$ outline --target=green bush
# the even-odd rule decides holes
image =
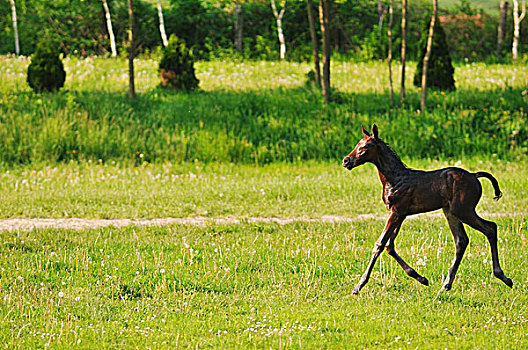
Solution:
[[[444,31],[438,19],[435,22],[431,54],[428,64],[427,75],[427,88],[443,90],[455,90],[454,71]],[[420,87],[423,70],[423,63],[426,51],[429,29],[429,22],[425,21],[422,27],[421,38],[419,43],[420,53],[413,81],[415,86]]]
[[[30,87],[37,92],[48,91],[55,91],[63,87],[66,74],[61,60],[58,53],[50,42],[43,41],[38,44],[36,52],[32,57],[30,65],[28,66],[27,75],[27,81]]]
[[[183,41],[172,35],[169,39],[168,46],[163,51],[163,55],[159,65],[159,69],[161,76],[161,85],[164,87],[168,87],[180,90],[193,90],[197,88],[199,83],[198,79],[196,77],[194,67],[194,60],[192,54]]]

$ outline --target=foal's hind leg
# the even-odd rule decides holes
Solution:
[[[395,239],[398,234],[401,227],[401,222],[400,225],[396,228],[387,245],[386,248],[387,253],[395,259],[403,269],[407,275],[415,279],[422,284],[428,286],[429,284],[428,279],[420,275],[401,258],[396,252],[394,247],[394,243]]]
[[[443,210],[448,222],[451,231],[453,235],[454,240],[456,249],[455,252],[455,257],[452,265],[449,270],[448,275],[444,283],[443,288],[446,290],[450,290],[461,261],[466,249],[469,242],[469,239],[464,229],[462,222],[452,213],[448,209],[444,208]]]
[[[512,280],[506,276],[501,268],[499,260],[497,242],[497,225],[493,222],[485,220],[479,217],[474,210],[468,213],[464,213],[461,215],[457,215],[460,220],[473,228],[482,232],[487,238],[489,242],[491,250],[492,256],[493,266],[493,270],[494,276],[499,279],[508,286],[510,287],[514,286]]]

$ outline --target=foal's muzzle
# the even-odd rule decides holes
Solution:
[[[350,170],[353,168],[353,160],[349,157],[348,156],[344,158],[342,162],[342,166]]]

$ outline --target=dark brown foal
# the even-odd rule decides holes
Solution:
[[[350,170],[369,161],[377,167],[383,187],[382,198],[390,214],[382,233],[374,246],[372,258],[360,281],[354,289],[352,294],[358,294],[367,282],[377,259],[384,249],[398,262],[408,275],[425,285],[429,284],[428,280],[420,275],[397,254],[394,247],[394,242],[402,224],[407,216],[439,209],[443,210],[454,238],[455,246],[455,258],[443,286],[445,290],[450,290],[469,240],[462,224],[466,224],[483,233],[488,239],[491,249],[494,275],[511,288],[513,284],[500,267],[497,244],[497,225],[493,222],[482,219],[475,213],[475,208],[482,194],[482,188],[478,178],[485,177],[492,182],[497,200],[502,196],[497,180],[490,174],[485,172],[471,173],[463,169],[453,167],[432,171],[420,171],[407,168],[400,159],[378,136],[378,126],[373,125],[372,136],[362,128],[363,136],[352,152],[343,159],[343,166]]]

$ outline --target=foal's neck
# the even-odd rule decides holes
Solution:
[[[409,172],[409,169],[407,167],[400,159],[385,143],[381,142],[380,147],[380,151],[377,158],[374,162],[380,174],[380,177],[383,183],[383,178],[390,183],[398,177],[403,175]]]

